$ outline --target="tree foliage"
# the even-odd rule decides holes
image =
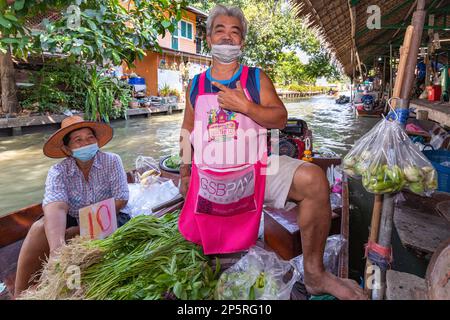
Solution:
[[[181,7],[188,5],[186,0],[137,0],[131,1],[105,0],[0,0],[0,54],[10,58],[9,52],[17,58],[27,59],[31,55],[39,55],[45,52],[59,54],[66,57],[68,64],[78,62],[87,70],[90,63],[96,63],[90,68],[93,73],[96,66],[120,65],[124,61],[131,67],[135,58],[143,58],[146,50],[160,50],[157,39],[158,35],[163,35],[168,31],[173,32],[175,27],[174,19],[180,21],[182,13]],[[2,104],[4,112],[15,112],[17,103],[15,88],[14,71],[10,72],[0,72],[3,76]],[[70,100],[65,92],[56,89],[51,86],[37,85],[38,91],[47,89],[48,97],[52,103],[63,104]],[[102,99],[110,105],[112,98],[120,98],[123,107],[125,103],[121,89],[108,84],[110,89],[107,99]],[[99,118],[98,112],[103,119],[108,120],[109,112],[103,113],[101,109],[90,112],[95,118]],[[39,108],[48,108],[51,102],[38,99]],[[100,89],[95,92],[98,98],[105,93],[104,86],[99,86]],[[38,18],[52,13],[51,19],[44,19],[40,24]],[[14,84],[6,87],[5,84]]]
[[[216,4],[232,5],[241,7],[249,23],[248,33],[245,42],[245,47],[243,59],[244,63],[261,67],[271,78],[281,83],[313,83],[319,77],[325,77],[331,79],[339,78],[339,72],[335,64],[331,62],[330,54],[324,49],[316,34],[308,28],[298,16],[298,8],[288,1],[270,0],[221,0],[207,1],[197,1],[193,5],[204,10],[209,10]],[[307,54],[310,58],[308,63],[303,64],[295,53],[300,50]]]
[[[26,58],[29,53],[40,53],[44,51],[54,53],[68,54],[70,60],[85,61],[93,61],[101,65],[111,62],[117,65],[124,61],[131,65],[136,57],[143,58],[145,50],[152,48],[158,49],[157,37],[175,29],[171,18],[181,19],[181,7],[186,5],[186,1],[154,0],[137,0],[133,1],[105,0],[17,0],[13,2],[4,0],[0,0],[0,32],[2,36],[0,43],[0,49],[3,53],[9,48],[16,57]],[[44,30],[36,30],[25,22],[39,13],[45,13],[51,11],[58,12],[58,18],[51,21],[47,19],[43,21]]]

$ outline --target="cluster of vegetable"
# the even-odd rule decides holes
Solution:
[[[362,182],[367,191],[377,194],[384,194],[398,192],[405,188],[417,194],[424,195],[429,194],[438,188],[438,184],[436,171],[428,160],[412,143],[409,138],[400,126],[396,123],[383,120],[358,141],[343,160],[344,171],[349,175],[353,177],[362,177]]]
[[[181,164],[181,157],[178,155],[173,155],[171,156],[165,160],[164,164],[169,168],[174,169],[179,169]]]
[[[177,228],[178,212],[167,214],[161,218],[141,215],[134,218],[106,239],[91,241],[77,239],[76,243],[65,246],[59,260],[56,264],[51,262],[44,268],[45,279],[40,279],[40,283],[36,291],[26,293],[24,299],[172,299],[212,299],[220,268],[218,261],[214,272],[210,267],[208,258],[203,255],[200,247],[183,239]],[[66,266],[70,266],[79,255],[81,249],[89,253],[80,256],[89,257],[90,263],[79,265],[81,270],[81,288],[77,290],[70,290],[64,281],[58,281],[64,277]],[[49,290],[57,282],[62,284],[55,289]]]
[[[300,280],[300,274],[295,270],[290,262],[281,259],[273,252],[267,251],[257,246],[255,246],[249,249],[248,253],[233,265],[222,273],[216,287],[214,298],[218,300],[289,300],[294,283]]]
[[[249,272],[244,272],[237,271],[233,272],[224,272],[217,283],[216,291],[214,297],[217,300],[255,300],[260,298],[267,294],[271,295],[272,297],[276,297],[280,289],[277,283],[270,274],[265,274],[263,271],[257,274]]]

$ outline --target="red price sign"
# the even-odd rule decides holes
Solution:
[[[79,211],[80,227],[80,236],[87,236],[93,239],[103,239],[113,233],[117,228],[117,220],[115,208],[115,202],[113,198],[111,198],[100,202],[80,209]]]

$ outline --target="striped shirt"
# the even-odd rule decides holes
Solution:
[[[45,185],[45,193],[43,203],[43,207],[48,204],[54,202],[64,202],[68,204],[69,208],[68,214],[78,219],[79,209],[98,202],[112,197],[116,200],[128,200],[129,193],[126,174],[120,157],[116,154],[98,151],[95,156],[93,164],[90,170],[88,182],[85,179],[74,158],[68,157],[59,163],[51,167],[48,173]]]

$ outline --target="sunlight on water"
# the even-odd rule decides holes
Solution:
[[[371,128],[377,120],[372,118],[357,118],[353,110],[350,105],[341,105],[335,104],[333,97],[323,96],[318,96],[310,99],[306,99],[299,102],[287,102],[286,105],[289,113],[289,117],[298,117],[303,119],[307,122],[309,127],[313,132],[313,145],[315,149],[322,147],[326,147],[343,156],[351,147],[353,143]]]
[[[42,152],[43,144],[52,132],[30,134],[17,137],[0,137],[0,216],[12,211],[42,201],[45,181],[48,169],[60,160],[45,157]],[[325,146],[342,155],[351,148],[353,142],[370,129],[378,121],[370,118],[356,118],[352,109],[346,105],[336,105],[332,97],[321,96],[294,102],[285,102],[290,117],[299,117],[305,120],[313,131],[313,138],[314,148]],[[136,157],[142,155],[154,157],[158,162],[161,156],[178,152],[179,133],[183,115],[179,113],[168,116],[158,116],[147,118],[134,118],[127,121],[117,121],[112,123],[114,130],[114,139],[102,150],[120,154],[126,170],[134,169]]]

